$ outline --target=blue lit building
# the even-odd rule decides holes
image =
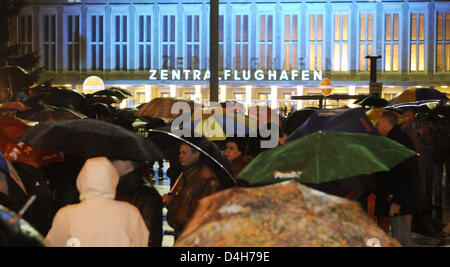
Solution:
[[[219,9],[220,92],[220,101],[232,99],[255,104],[266,103],[274,108],[289,103],[300,107],[315,104],[307,101],[291,101],[290,96],[320,94],[319,84],[321,78],[328,78],[333,82],[333,94],[367,94],[369,90],[369,65],[365,55],[382,55],[377,65],[379,82],[383,82],[383,96],[389,100],[397,93],[414,86],[433,87],[449,94],[450,78],[450,3],[446,1],[312,0],[222,0]],[[138,0],[30,0],[17,19],[17,40],[25,51],[40,49],[41,64],[45,69],[42,80],[53,79],[53,83],[81,91],[84,79],[93,75],[101,77],[107,86],[121,86],[134,93],[126,105],[132,106],[163,95],[209,100],[209,85],[207,72],[209,61],[209,0],[160,1]]]

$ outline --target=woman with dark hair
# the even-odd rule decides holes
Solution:
[[[251,156],[247,156],[246,153],[247,144],[242,140],[236,138],[232,139],[229,139],[226,141],[224,153],[227,158],[230,162],[236,178],[237,176],[238,178],[239,173],[244,169],[251,160],[252,158]]]

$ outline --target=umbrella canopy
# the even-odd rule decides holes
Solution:
[[[191,111],[194,111],[194,102],[190,100],[187,100],[179,98],[168,98],[163,97],[159,98],[156,98],[145,104],[136,112],[135,116],[145,116],[155,118],[160,118],[173,119],[179,116],[183,111],[176,110],[176,113],[172,113],[172,109],[173,105],[177,103],[184,102],[189,105]]]
[[[44,237],[36,230],[25,220],[17,217],[15,213],[4,206],[0,205],[0,247],[44,247],[45,245]]]
[[[63,161],[63,157],[56,151],[45,149],[34,149],[20,142],[16,141],[19,136],[33,125],[36,124],[13,118],[0,118],[0,151],[3,153],[6,160],[24,163],[38,168],[45,165]]]
[[[0,68],[0,88],[10,88],[11,90],[15,90],[29,87],[32,83],[33,85],[33,80],[32,76],[29,72],[22,68],[18,66],[4,66]]]
[[[94,93],[93,92],[93,96],[112,96],[116,97],[120,100],[126,99],[127,98],[131,96],[129,95],[124,93],[123,91],[115,89],[116,88],[106,88],[108,89],[101,90]]]
[[[104,103],[95,102],[97,103],[92,103],[87,105],[80,110],[80,112],[88,117],[93,119],[104,118],[108,118],[112,116],[113,112],[112,108],[108,105]]]
[[[354,103],[360,105],[364,107],[367,106],[380,107],[384,107],[388,105],[388,101],[387,100],[374,95],[370,95],[366,97],[365,98],[356,100]]]
[[[357,133],[335,132],[318,132],[289,143],[261,153],[244,168],[238,177],[252,184],[276,183],[288,179],[294,179],[299,182],[304,183],[318,184],[364,174],[389,170],[399,163],[415,155],[415,152],[396,142],[386,137]]]
[[[319,131],[338,131],[342,132],[365,133],[376,135],[379,135],[378,131],[372,125],[363,108],[356,108],[354,109],[336,109],[328,110],[326,109],[320,110],[314,113],[298,128],[290,135],[286,138],[286,143],[291,142],[307,135]]]
[[[390,237],[369,218],[357,202],[350,201],[337,197],[328,195],[291,181],[274,185],[251,188],[243,188],[237,187],[216,193],[200,200],[199,205],[193,217],[174,245],[179,247],[190,246],[213,247],[298,247],[302,246],[315,247],[323,246],[332,247],[351,246],[355,247],[376,246],[401,246],[396,240]]]
[[[122,100],[115,96],[111,95],[87,95],[88,103],[88,104],[99,103],[103,103],[109,105],[113,104],[117,104],[121,102]]]
[[[223,112],[215,113],[216,109],[202,108],[201,114],[191,113],[185,113],[179,116],[176,120],[180,122],[180,129],[190,129],[192,135],[204,136],[213,141],[224,141],[227,137],[246,136],[257,136],[257,120],[246,115],[244,113],[229,111],[219,108]],[[184,125],[184,122],[189,122],[189,125]]]
[[[309,108],[305,108],[303,109],[297,110],[293,113],[289,115],[283,123],[283,132],[288,135],[289,135],[293,132],[305,122],[313,113],[317,111],[317,109]]]
[[[88,117],[83,114],[66,108],[62,108],[54,106],[44,105],[43,108],[36,110],[31,110],[18,114],[21,118],[29,121],[42,122],[55,121],[62,120],[83,119]]]
[[[32,108],[20,102],[16,101],[15,102],[11,102],[1,103],[0,105],[0,109],[8,109],[12,110],[23,111],[31,109]]]
[[[128,96],[132,96],[132,93],[126,89],[125,89],[118,87],[111,87],[104,89],[106,90],[110,90],[119,91],[123,94]]]
[[[366,114],[370,120],[373,125],[376,125],[380,116],[382,112],[390,110],[391,111],[393,111],[392,109],[378,108],[372,108],[367,111],[366,110]],[[406,120],[406,117],[401,114],[402,113],[396,112],[395,111],[393,112],[397,115],[399,124]]]
[[[166,157],[170,162],[172,170],[176,176],[181,172],[181,167],[178,160],[179,146],[183,143],[190,145],[199,151],[210,164],[208,165],[213,167],[219,177],[224,183],[226,185],[231,184],[235,184],[234,174],[228,160],[217,145],[204,137],[193,137],[183,138],[171,132],[170,127],[166,126],[161,128],[148,130],[149,134],[148,140],[151,141],[158,146],[162,150]]]
[[[425,104],[434,102],[438,102],[442,100],[448,100],[446,94],[432,88],[412,88],[404,91],[395,96],[392,100],[389,101],[388,106],[396,106],[400,104],[404,105],[408,104],[417,106]]]
[[[102,156],[114,159],[132,160],[139,161],[149,161],[163,158],[162,152],[156,145],[148,141],[143,137],[138,135],[133,132],[116,125],[99,120],[91,119],[81,119],[77,120],[54,121],[41,123],[27,130],[18,140],[23,142],[34,148],[48,148],[71,154],[82,156],[86,158]]]
[[[52,88],[47,91],[40,93],[29,98],[24,103],[31,106],[49,105],[58,107],[71,109],[76,111],[81,109],[83,107],[88,103],[88,99],[84,95],[73,90],[54,88]]]

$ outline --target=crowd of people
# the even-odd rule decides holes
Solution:
[[[85,160],[67,157],[65,162],[37,169],[15,162],[0,161],[0,189],[0,204],[16,211],[23,205],[27,195],[37,194],[38,199],[25,217],[45,238],[48,246],[148,246],[157,247],[162,245],[163,207],[167,207],[167,222],[174,230],[175,241],[192,217],[201,198],[226,189],[233,185],[223,181],[210,165],[202,153],[186,143],[179,145],[178,157],[181,170],[176,177],[171,177],[171,192],[161,196],[151,183],[151,167],[141,162],[98,157]],[[444,169],[449,170],[449,148],[448,127],[440,123],[435,117],[409,110],[404,111],[407,120],[399,124],[397,115],[392,111],[387,110],[382,113],[378,120],[376,127],[380,134],[396,141],[418,152],[418,156],[403,162],[388,172],[378,173],[371,191],[358,199],[371,216],[377,221],[379,226],[405,246],[413,246],[412,237],[412,226],[414,221],[418,223],[425,222],[432,212],[442,212],[443,198],[442,182]],[[234,186],[252,186],[238,178],[239,174],[257,154],[251,152],[249,142],[242,138],[229,138],[220,144],[224,155],[230,164],[233,175],[237,182]],[[27,194],[9,177],[13,173],[17,173],[22,178]],[[132,130],[130,121],[126,117],[117,124]],[[279,145],[283,145],[286,136],[281,125]],[[376,201],[372,203],[367,199],[375,195]],[[164,125],[159,121],[154,128]]]

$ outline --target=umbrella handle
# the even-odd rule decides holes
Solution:
[[[21,209],[17,214],[17,215],[14,219],[13,217],[14,222],[19,220],[24,214],[30,206],[35,200],[36,199],[36,195],[32,195],[27,201]]]

